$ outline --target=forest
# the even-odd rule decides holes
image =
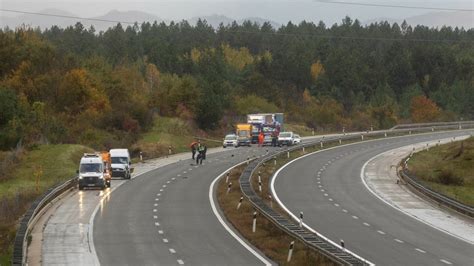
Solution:
[[[286,121],[307,126],[318,131],[357,130],[388,128],[400,122],[444,121],[474,118],[474,29],[432,28],[384,22],[363,25],[347,16],[340,23],[329,26],[321,22],[315,24],[311,22],[289,23],[275,30],[268,22],[261,25],[247,21],[241,24],[220,25],[216,30],[200,19],[195,26],[185,21],[169,23],[118,24],[103,32],[96,32],[94,28],[85,28],[81,23],[65,28],[53,27],[46,29],[24,27],[0,30],[0,149],[7,150],[20,144],[26,146],[38,143],[78,143],[98,149],[130,145],[152,126],[154,117],[178,117],[202,131],[229,131],[234,123],[243,120],[245,114],[255,112],[284,112]]]

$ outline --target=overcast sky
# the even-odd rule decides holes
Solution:
[[[196,0],[159,0],[147,1],[139,0],[135,1],[117,0],[65,0],[61,1],[41,0],[0,0],[1,8],[36,12],[51,8],[64,10],[78,16],[89,17],[100,16],[112,10],[126,11],[133,10],[148,12],[164,19],[180,20],[198,16],[206,16],[216,14],[236,19],[251,17],[259,17],[275,21],[279,23],[285,23],[289,21],[298,22],[302,20],[318,21],[322,20],[327,24],[338,22],[346,15],[364,21],[377,18],[403,18],[433,12],[433,10],[407,9],[330,4],[307,0],[206,0],[202,1]],[[380,0],[341,0],[339,1],[400,5],[433,7],[446,8],[453,8],[474,9],[474,0],[414,0],[410,1]],[[16,16],[18,15],[0,11],[0,16]]]

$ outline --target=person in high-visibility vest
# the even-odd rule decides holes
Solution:
[[[196,158],[196,164],[201,164],[202,166],[202,161],[204,158],[205,146],[199,143],[197,149],[198,154]]]

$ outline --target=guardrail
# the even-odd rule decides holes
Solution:
[[[299,239],[309,247],[318,251],[333,261],[342,265],[368,265],[370,264],[354,254],[347,252],[344,248],[329,242],[328,240],[317,234],[300,227],[296,222],[282,215],[267,205],[263,199],[256,193],[251,184],[251,178],[258,167],[264,163],[286,152],[291,152],[301,148],[336,142],[340,140],[346,140],[359,139],[364,140],[364,136],[381,136],[388,137],[388,135],[394,135],[406,133],[411,134],[415,132],[423,133],[443,129],[459,129],[458,125],[444,125],[435,127],[423,127],[411,128],[387,131],[367,131],[366,133],[350,134],[331,137],[314,141],[286,149],[271,152],[265,156],[251,161],[242,173],[239,179],[241,191],[253,206],[257,210],[275,225],[296,238]],[[470,128],[474,127],[474,123],[468,127]]]
[[[466,205],[452,198],[437,192],[428,187],[425,187],[416,176],[410,173],[406,167],[408,161],[410,157],[409,157],[404,160],[404,166],[402,166],[402,170],[399,171],[399,176],[408,184],[417,191],[423,195],[428,197],[436,202],[441,206],[445,206],[450,208],[458,212],[468,216],[474,219],[474,209],[472,206]]]
[[[390,128],[390,130],[401,129],[421,127],[431,127],[446,126],[450,125],[453,126],[457,126],[461,128],[462,130],[462,126],[469,125],[473,125],[474,121],[454,121],[452,122],[437,122],[427,123],[407,124],[400,124]]]
[[[31,230],[41,216],[52,204],[57,197],[64,192],[69,189],[73,187],[77,184],[77,177],[74,177],[69,180],[56,186],[49,189],[39,198],[35,200],[23,217],[18,228],[15,239],[13,249],[12,261],[12,265],[26,265],[26,255],[28,243],[28,236]]]

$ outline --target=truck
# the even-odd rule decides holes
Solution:
[[[110,186],[110,182],[111,178],[110,173],[105,165],[101,154],[96,152],[97,153],[84,153],[83,157],[81,158],[79,168],[77,171],[78,176],[79,190],[82,190],[86,187],[98,187],[104,189],[108,186]]]
[[[260,113],[256,114],[247,114],[247,123],[252,125],[252,132],[251,143],[258,143],[258,136],[261,131],[266,135],[274,135],[278,136],[279,132],[283,130],[284,120],[284,113]]]
[[[252,124],[237,124],[236,127],[237,142],[237,146],[251,146],[252,132]]]

